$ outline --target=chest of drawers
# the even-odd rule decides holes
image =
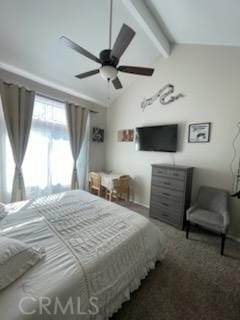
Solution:
[[[161,221],[171,224],[180,229],[184,228],[185,219],[185,215],[186,211],[190,205],[192,180],[193,168],[191,167],[180,166],[176,166],[164,164],[153,164],[152,167],[151,196],[150,203],[150,217],[158,219]]]

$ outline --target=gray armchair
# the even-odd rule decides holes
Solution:
[[[221,244],[221,255],[223,255],[225,242],[226,234],[229,224],[228,200],[229,196],[228,191],[224,190],[205,186],[201,186],[198,193],[197,200],[195,204],[187,210],[186,215],[187,224],[186,233],[186,237],[187,239],[189,234],[191,223],[196,224],[204,228],[217,233],[221,235],[222,239]]]

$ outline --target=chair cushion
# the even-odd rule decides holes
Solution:
[[[189,221],[197,224],[207,229],[215,231],[220,233],[225,232],[224,228],[223,217],[219,214],[218,213],[202,209],[197,208],[189,214]]]

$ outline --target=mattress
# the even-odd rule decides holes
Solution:
[[[123,302],[129,299],[130,293],[139,287],[140,282],[155,265],[155,263],[164,257],[164,250],[159,229],[147,219],[134,212],[83,191],[78,190],[47,196],[31,201],[20,202],[8,205],[9,215],[0,222],[0,235],[15,238],[30,244],[44,247],[46,251],[46,257],[10,286],[0,292],[0,317],[5,320],[46,319],[70,320],[81,319],[107,319],[120,308]]]

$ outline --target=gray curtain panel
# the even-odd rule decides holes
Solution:
[[[77,162],[84,139],[85,134],[88,115],[88,110],[79,106],[70,103],[66,103],[66,110],[67,120],[70,138],[71,149],[74,162],[74,164],[72,176],[71,187],[72,190],[77,189],[79,189],[79,184],[77,172]]]
[[[3,111],[7,129],[12,149],[14,159],[15,163],[15,171],[13,183],[12,196],[12,202],[24,200],[26,198],[24,181],[22,171],[22,165],[24,158],[25,152],[27,147],[30,130],[31,126],[35,93],[34,91],[29,91],[22,87],[18,87],[17,85],[7,84],[0,80],[0,93],[2,101]]]

